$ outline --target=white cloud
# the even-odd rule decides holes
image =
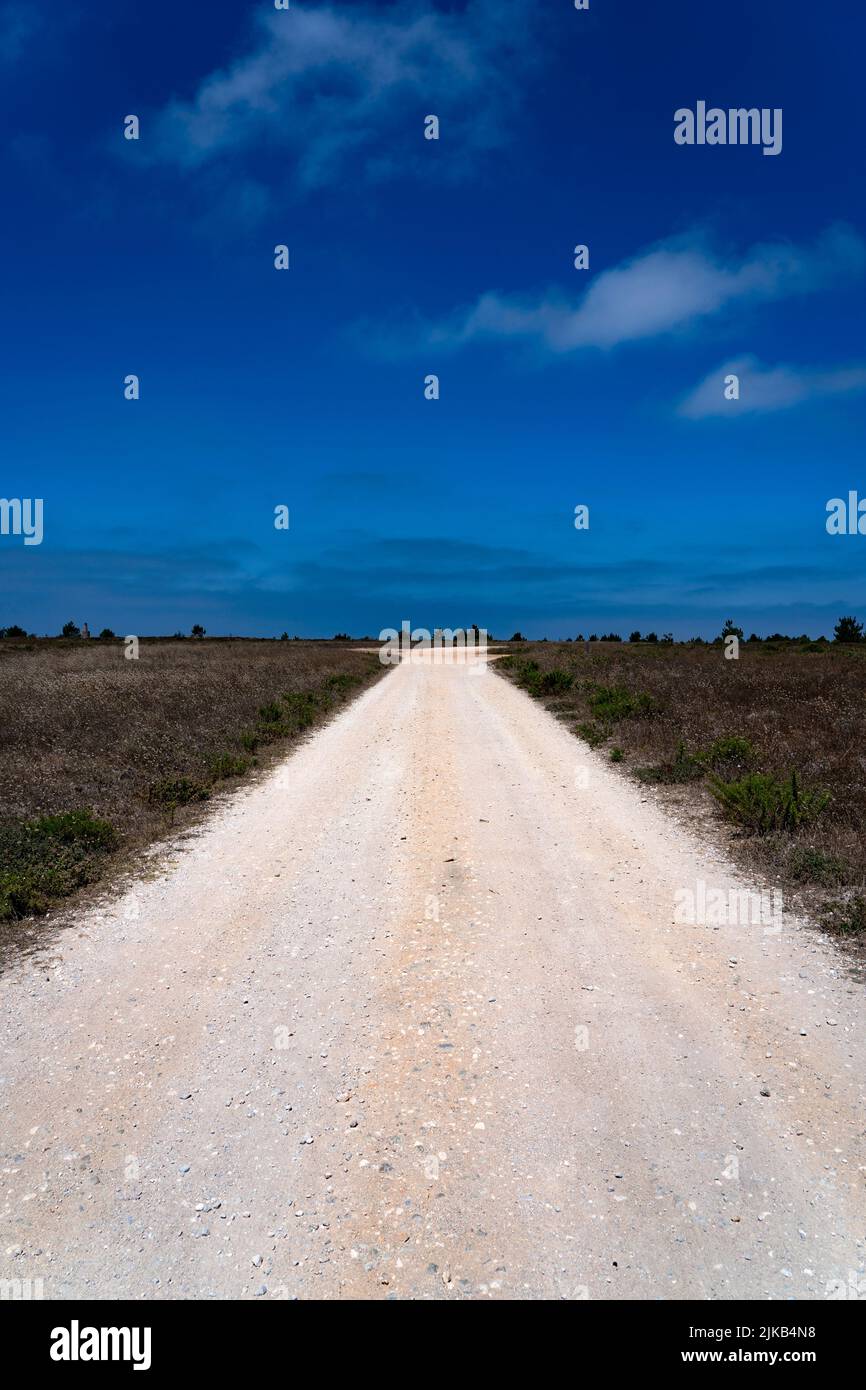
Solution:
[[[866,391],[866,363],[828,370],[782,364],[772,367],[766,366],[750,355],[725,363],[712,372],[680,402],[676,413],[688,418],[697,419],[718,416],[737,418],[745,414],[768,413],[789,408],[809,399]],[[726,400],[724,394],[725,378],[735,374],[739,379],[739,400]]]
[[[757,244],[741,258],[724,259],[715,254],[695,235],[664,242],[597,276],[576,303],[557,292],[523,297],[492,292],[484,294],[476,304],[425,330],[426,342],[457,347],[474,341],[493,338],[522,339],[557,354],[584,348],[608,348],[681,330],[739,304],[755,304],[816,291],[834,281],[861,275],[866,261],[866,245],[849,227],[839,225],[830,228],[809,248],[783,243]]]
[[[533,51],[528,27],[532,10],[526,0],[471,0],[464,12],[445,13],[416,2],[388,12],[361,3],[340,8],[305,5],[285,11],[266,10],[258,19],[249,51],[225,68],[206,77],[191,100],[172,102],[157,118],[158,159],[191,169],[254,147],[286,151],[289,171],[307,188],[333,180],[349,167],[371,178],[386,176],[424,155],[423,116],[433,113],[442,120],[442,142],[448,141],[448,158],[437,162],[454,173],[469,154],[503,143],[519,73]]]

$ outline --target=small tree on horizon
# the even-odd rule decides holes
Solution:
[[[837,622],[834,629],[834,639],[841,643],[849,643],[862,642],[864,638],[864,626],[852,616],[842,616]]]
[[[199,624],[194,624],[191,629],[191,637],[198,639],[203,638],[206,634],[205,628]]]
[[[76,624],[72,621],[65,623],[60,634],[65,638],[76,638],[80,637],[80,630]]]

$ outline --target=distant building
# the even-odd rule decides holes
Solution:
[[[82,625],[81,634],[82,638],[89,639],[91,635],[88,626],[86,622]]]

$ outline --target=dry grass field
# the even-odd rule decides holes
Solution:
[[[100,877],[113,854],[146,844],[210,797],[216,787],[248,773],[270,749],[282,749],[384,671],[376,656],[334,643],[203,640],[141,641],[139,660],[125,659],[120,641],[0,641],[0,922],[45,910],[53,901]]]
[[[866,939],[866,645],[769,641],[740,643],[738,659],[726,660],[722,646],[597,642],[511,644],[499,668],[569,724],[575,733],[642,783],[712,816],[740,861],[785,888],[789,901],[810,911],[839,936]]]

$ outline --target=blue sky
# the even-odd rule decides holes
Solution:
[[[3,322],[0,386],[4,441],[0,496],[45,499],[43,544],[0,535],[1,622],[52,633],[68,618],[125,633],[173,632],[200,621],[211,633],[373,634],[402,622],[554,636],[633,627],[711,637],[731,615],[748,630],[828,633],[841,612],[866,612],[864,537],[826,534],[826,501],[866,487],[866,233],[863,190],[862,9],[792,0],[708,5],[591,0],[588,12],[565,0],[458,0],[437,4],[211,3],[0,0]],[[697,105],[783,109],[783,147],[676,145],[673,112]],[[291,270],[274,270],[274,245],[290,246]],[[740,375],[740,400],[723,400],[727,373]],[[589,245],[590,270],[573,268],[574,245]],[[590,506],[590,529],[574,530],[575,505]],[[123,399],[127,374],[140,376],[140,400]],[[123,139],[126,115],[139,115],[140,140]],[[426,115],[439,115],[440,140],[423,139]],[[276,505],[290,507],[290,529],[273,528]],[[440,399],[424,399],[424,378],[439,375]]]

